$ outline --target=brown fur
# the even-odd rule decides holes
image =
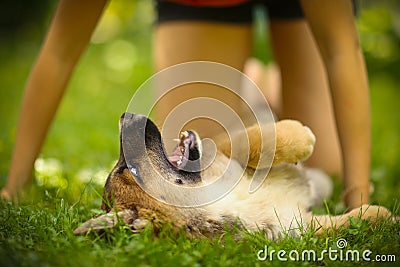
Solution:
[[[178,179],[187,187],[210,183],[222,175],[230,157],[231,145],[228,140],[220,140],[217,145],[219,151],[210,167],[199,173],[187,173],[174,167],[168,161],[163,148],[160,133],[153,123],[142,115],[125,114],[122,118],[122,129],[127,129],[125,145],[121,147],[120,158],[107,179],[103,199],[102,208],[108,214],[89,220],[75,230],[74,234],[82,234],[90,231],[114,227],[118,223],[118,219],[132,228],[135,233],[150,223],[156,230],[169,223],[177,230],[184,228],[190,236],[204,236],[208,237],[223,233],[225,227],[240,226],[252,231],[263,229],[269,238],[277,238],[283,231],[298,232],[298,228],[316,228],[318,234],[324,231],[347,225],[349,217],[371,218],[371,223],[380,218],[387,218],[392,215],[386,208],[377,206],[364,206],[339,216],[313,216],[309,209],[327,193],[317,197],[315,192],[329,192],[321,182],[326,176],[318,175],[313,178],[310,173],[300,165],[293,164],[304,160],[311,155],[315,139],[310,129],[295,121],[283,121],[264,127],[267,131],[276,130],[276,145],[274,151],[269,143],[261,144],[261,133],[258,125],[250,127],[243,133],[238,133],[232,137],[241,140],[248,138],[250,150],[248,159],[236,158],[237,166],[248,166],[240,182],[226,197],[209,204],[198,207],[178,207],[167,204],[152,197],[142,189],[152,185],[154,177],[160,173],[170,181]],[[260,161],[261,150],[267,156],[274,152],[273,166],[260,189],[253,194],[248,194],[246,190],[255,168],[266,168],[269,161]],[[140,151],[140,137],[145,139],[145,151]],[[135,178],[129,168],[132,163],[137,169]],[[138,128],[146,126],[145,136],[141,136]]]

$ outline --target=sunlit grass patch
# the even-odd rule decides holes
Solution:
[[[287,235],[275,241],[267,240],[262,232],[249,233],[244,230],[233,229],[220,236],[209,239],[193,239],[186,237],[185,231],[176,232],[167,226],[157,233],[150,227],[137,234],[132,234],[129,228],[121,225],[100,235],[93,232],[85,236],[74,236],[71,231],[83,221],[98,214],[87,205],[70,203],[62,198],[55,197],[50,194],[41,201],[36,202],[35,205],[15,205],[0,200],[0,266],[27,266],[144,266],[255,266],[262,263],[272,266],[280,266],[284,263],[276,256],[278,251],[285,251],[289,266],[299,265],[314,266],[326,265],[331,266],[366,265],[364,261],[353,262],[334,260],[329,259],[327,254],[320,260],[309,260],[299,261],[288,258],[291,251],[296,250],[301,258],[303,251],[314,251],[318,257],[325,250],[340,250],[337,246],[338,239],[344,239],[346,243],[343,251],[351,250],[364,251],[368,249],[372,251],[371,257],[379,254],[400,256],[400,237],[396,234],[400,232],[400,223],[393,224],[383,221],[374,226],[369,225],[367,221],[356,219],[352,220],[349,228],[341,228],[337,231],[325,233],[318,237],[314,236],[311,232],[304,232],[300,237],[294,237]],[[274,249],[273,258],[258,259],[257,254],[267,247],[270,254]],[[334,255],[340,256],[339,252]],[[295,259],[296,254],[292,253]]]

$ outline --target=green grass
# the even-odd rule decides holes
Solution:
[[[121,226],[100,236],[94,233],[86,236],[74,236],[72,232],[82,219],[89,217],[96,213],[87,205],[83,206],[80,202],[70,203],[60,198],[45,194],[44,198],[37,203],[15,206],[9,203],[1,202],[0,260],[1,266],[185,266],[256,266],[265,263],[271,266],[281,266],[275,255],[275,261],[268,258],[263,262],[258,261],[257,253],[267,246],[269,253],[273,250],[284,250],[288,253],[294,249],[301,253],[306,250],[314,250],[317,255],[321,255],[323,249],[338,249],[335,242],[340,238],[344,238],[348,244],[343,251],[352,250],[361,251],[372,250],[371,259],[378,255],[395,255],[398,261],[400,248],[399,239],[400,224],[391,224],[383,222],[375,226],[370,226],[366,221],[354,220],[349,228],[345,228],[333,233],[327,233],[317,238],[310,233],[305,233],[300,237],[295,238],[288,236],[274,242],[267,240],[262,233],[249,233],[237,230],[231,231],[220,237],[208,240],[204,239],[187,239],[183,233],[174,233],[167,227],[157,235],[150,229],[145,229],[142,233],[133,235],[128,228]],[[331,261],[327,255],[322,261],[304,261],[301,265],[310,266],[325,265],[346,266],[362,262],[345,262]],[[292,266],[297,266],[300,262],[289,262]],[[238,238],[238,232],[242,237]]]
[[[139,9],[141,15],[133,18],[124,15],[120,18],[127,24],[106,43],[91,44],[78,66],[36,166],[35,182],[24,198],[17,204],[0,201],[0,266],[258,266],[262,265],[281,266],[279,260],[259,262],[256,253],[267,245],[269,250],[314,250],[319,253],[324,249],[334,248],[338,238],[345,238],[348,243],[347,249],[363,251],[368,249],[373,252],[371,257],[378,254],[395,254],[398,263],[400,259],[400,225],[383,222],[371,227],[366,221],[353,220],[350,227],[315,237],[310,232],[295,238],[288,236],[274,242],[265,239],[262,233],[240,232],[241,238],[237,239],[237,231],[229,231],[224,236],[210,240],[186,238],[183,233],[175,234],[167,228],[156,235],[151,228],[133,236],[124,225],[102,235],[75,236],[71,233],[80,223],[98,214],[104,181],[118,155],[118,118],[126,108],[135,89],[152,74],[150,46],[151,34],[151,20],[144,15],[148,13],[148,3],[140,0],[134,8]],[[400,115],[398,105],[400,98],[400,79],[398,75],[400,69],[399,40],[388,18],[389,11],[378,7],[369,9],[361,13],[359,24],[368,66],[371,91],[373,137],[371,179],[375,188],[372,198],[372,203],[385,205],[399,215],[400,178]],[[19,38],[0,45],[1,66],[0,71],[0,187],[4,185],[8,170],[15,133],[15,127],[24,84],[44,34],[43,30],[36,34],[28,33]],[[294,266],[349,266],[354,264],[363,265],[368,263],[330,261],[326,258],[321,262],[287,262]],[[134,65],[113,66],[109,60],[109,56],[118,56],[121,46],[134,57]],[[341,185],[337,182],[334,195],[326,205],[332,213],[344,211],[340,201]],[[384,53],[372,48],[381,46],[387,48]],[[110,11],[120,10],[117,3]],[[130,41],[134,46],[123,46]],[[317,212],[327,212],[321,207]]]

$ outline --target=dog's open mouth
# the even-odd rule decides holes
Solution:
[[[178,143],[171,156],[168,158],[171,163],[176,167],[181,169],[185,167],[189,160],[196,160],[199,158],[193,158],[195,152],[198,152],[197,147],[198,141],[199,141],[197,136],[194,132],[190,131],[184,131],[180,133],[179,139],[177,139]]]

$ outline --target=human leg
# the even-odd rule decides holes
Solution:
[[[329,90],[325,72],[318,50],[314,42],[306,21],[301,19],[294,20],[272,20],[270,24],[271,38],[275,58],[281,70],[282,88],[282,115],[281,119],[295,119],[300,121],[311,128],[316,136],[317,140],[313,154],[307,162],[309,166],[320,168],[330,174],[338,175],[341,171],[341,163],[340,148],[337,135]]]
[[[251,50],[251,30],[250,23],[238,23],[215,21],[209,19],[203,20],[199,19],[195,20],[190,20],[174,19],[176,20],[163,21],[157,24],[154,34],[154,57],[155,69],[159,71],[176,64],[192,61],[210,61],[222,63],[242,71],[245,61],[249,57]],[[156,114],[158,123],[162,123],[174,108],[181,103],[187,100],[199,97],[215,98],[231,106],[235,111],[239,112],[241,106],[240,99],[232,94],[227,94],[219,89],[215,85],[201,83],[203,84],[188,84],[171,91],[164,97],[161,100],[156,107]],[[195,129],[203,137],[209,137],[221,132],[222,130],[217,124],[207,119],[198,119],[187,125],[187,128]],[[174,125],[172,131],[177,134],[183,125]],[[173,133],[167,131],[166,136],[173,138]]]
[[[59,2],[57,9],[39,56],[31,72],[26,85],[17,129],[17,133],[6,187],[1,192],[1,197],[8,199],[14,198],[32,178],[33,165],[41,149],[49,127],[57,109],[74,67],[84,49],[88,43],[91,35],[106,3],[105,0],[92,1],[84,4],[79,1],[64,0]],[[83,21],[77,20],[76,17],[86,17]]]
[[[343,0],[319,1],[301,1],[303,9],[320,51],[328,75],[337,127],[343,156],[343,178],[345,187],[344,200],[349,207],[357,207],[361,204],[369,203],[369,187],[371,143],[371,131],[370,108],[367,73],[354,16],[354,7],[350,1]]]

